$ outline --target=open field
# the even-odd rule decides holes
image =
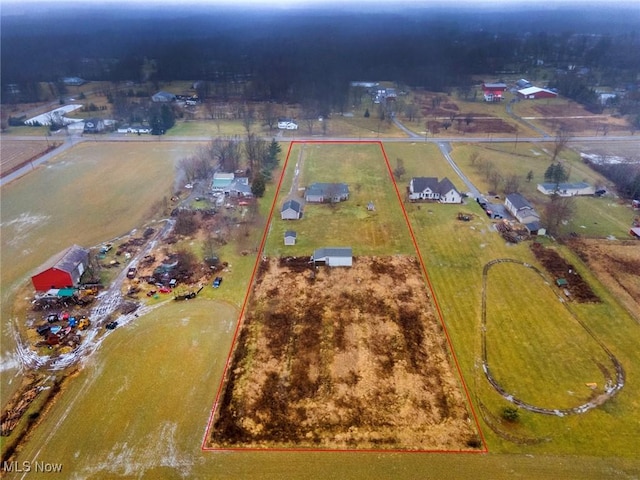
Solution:
[[[57,147],[61,142],[46,140],[20,141],[15,140],[5,137],[0,143],[0,170],[3,176],[10,173],[29,161],[34,160],[51,150]]]
[[[480,286],[482,266],[491,259],[509,257],[536,263],[526,245],[507,246],[495,232],[477,204],[464,207],[477,215],[468,224],[454,220],[459,206],[434,205],[429,209],[409,207],[409,213],[445,321],[475,404],[484,406],[481,425],[491,452],[486,455],[446,455],[303,452],[237,452],[221,454],[200,451],[207,419],[231,341],[235,317],[228,318],[212,332],[205,324],[215,323],[225,307],[205,300],[172,305],[115,332],[63,393],[16,460],[36,460],[65,463],[63,473],[50,478],[111,478],[118,476],[160,478],[324,478],[338,471],[343,479],[451,477],[467,479],[555,478],[570,479],[639,478],[640,464],[637,454],[640,389],[635,381],[640,375],[640,360],[637,352],[638,328],[577,257],[563,247],[558,247],[594,288],[604,303],[574,307],[579,315],[625,366],[629,382],[612,401],[584,415],[561,418],[522,413],[518,425],[505,425],[497,418],[508,403],[493,391],[476,365],[479,350]],[[58,217],[60,225],[48,235],[66,244],[79,235],[95,244],[118,234],[100,233],[98,228],[121,231],[126,225],[99,224],[94,231],[74,228],[73,217]],[[41,195],[32,200],[19,184],[41,185],[28,181],[36,172],[3,189],[2,235],[5,240],[5,207],[19,201],[27,212],[45,203]],[[102,189],[102,183],[125,181],[115,162],[108,162],[100,177],[87,172],[87,188]],[[213,295],[243,298],[249,278],[238,275],[232,286],[227,283]],[[148,187],[160,195],[172,179],[150,174],[138,194]],[[84,203],[83,218],[99,217],[103,204]],[[137,210],[147,208],[128,195],[130,217],[117,220],[134,222]],[[155,151],[157,145],[143,144],[140,148],[153,148],[153,158],[166,158],[167,149]],[[24,243],[38,239],[41,232],[31,226]],[[31,267],[11,268],[21,279]],[[243,256],[240,261],[250,273],[252,260]],[[6,258],[3,254],[2,293],[7,292],[4,274]],[[55,197],[66,206],[64,191]],[[526,322],[518,331],[525,332],[532,326]],[[235,245],[226,245],[229,253],[236,251]],[[52,254],[59,250],[59,245],[50,246]],[[409,153],[405,153],[405,165],[410,165]],[[23,263],[28,257],[20,257],[14,261]],[[545,387],[536,386],[535,396]],[[437,172],[449,167],[436,166]]]
[[[565,98],[557,98],[553,99],[527,100],[516,102],[513,106],[513,112],[540,127],[553,136],[560,128],[578,136],[601,135],[611,134],[616,135],[628,135],[632,133],[628,122],[623,118],[616,118],[606,114],[595,114],[588,111],[581,105]]]
[[[419,263],[413,257],[356,257],[353,268],[324,268],[316,271],[312,279],[307,257],[262,260],[236,346],[214,423],[210,445],[215,448],[287,448],[426,450],[471,450],[482,446],[466,405],[466,400],[449,359],[446,341],[437,318],[431,310]]]
[[[2,327],[3,362],[5,366],[2,371],[2,398],[3,404],[13,389],[10,385],[17,366],[11,357],[13,340],[8,324],[13,315],[11,298],[19,288],[27,282],[31,272],[53,255],[74,243],[84,246],[91,246],[116,237],[141,226],[153,217],[160,207],[164,196],[170,197],[173,187],[173,170],[175,162],[194,145],[99,144],[86,143],[75,147],[17,181],[1,188],[1,243]]]
[[[610,290],[635,318],[640,324],[640,254],[638,250],[640,246],[637,240],[619,241],[610,241],[604,242],[592,239],[577,239],[569,241],[571,248],[577,251],[580,257],[597,275],[600,281]]]
[[[521,411],[519,423],[514,425],[501,421],[501,410],[509,404],[486,380],[480,367],[481,337],[481,272],[486,263],[499,258],[510,258],[541,267],[526,244],[510,245],[502,241],[492,229],[486,216],[479,214],[470,222],[461,222],[455,219],[456,208],[441,204],[427,212],[410,205],[408,211],[436,296],[465,378],[470,388],[491,451],[570,454],[575,455],[612,455],[635,458],[637,452],[629,445],[639,437],[634,426],[640,413],[636,400],[640,387],[632,380],[640,362],[635,344],[640,338],[636,323],[602,286],[580,259],[564,248],[557,249],[589,284],[602,302],[594,304],[571,304],[571,312],[590,329],[597,339],[609,348],[624,367],[628,381],[617,395],[602,406],[585,414],[562,418]],[[556,295],[537,289],[528,289],[540,281],[528,277],[525,271],[506,270],[492,272],[492,281],[497,288],[488,307],[487,325],[490,329],[492,320],[503,320],[503,327],[487,331],[488,340],[497,349],[488,353],[491,367],[500,370],[500,375],[513,386],[518,397],[569,404],[571,399],[585,398],[589,393],[585,388],[569,387],[571,380],[566,371],[545,364],[552,348],[557,365],[575,364],[580,370],[579,378],[602,387],[603,375],[590,359],[603,357],[592,342],[572,343],[573,338],[586,338],[576,330],[566,312],[555,313],[568,321],[552,327],[561,337],[552,339],[559,345],[554,348],[542,338],[544,325],[552,319],[559,303]],[[610,363],[600,362],[612,374]],[[469,211],[480,210],[474,205],[470,205]],[[576,357],[571,352],[583,352]]]

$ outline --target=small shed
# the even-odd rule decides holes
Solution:
[[[290,230],[285,232],[284,237],[284,245],[286,246],[290,246],[295,245],[297,239],[297,235],[295,231]]]
[[[295,200],[287,200],[283,205],[281,209],[281,220],[297,220],[301,218],[302,214],[302,205]]]
[[[315,265],[319,263],[324,264],[330,267],[337,267],[342,266],[351,267],[353,262],[352,247],[330,247],[328,248],[324,248],[316,249],[312,255],[311,260]]]
[[[640,227],[632,227],[630,230],[630,235],[639,239],[640,239]]]

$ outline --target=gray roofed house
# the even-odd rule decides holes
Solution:
[[[234,197],[249,197],[253,196],[249,182],[248,177],[235,177],[228,186],[224,187],[223,191],[227,195]]]
[[[446,177],[439,181],[434,177],[415,177],[411,179],[409,186],[409,200],[436,200],[442,203],[462,203],[462,197],[450,180]]]
[[[160,91],[151,96],[153,102],[164,103],[168,103],[172,102],[176,100],[176,95],[173,94],[168,92],[162,91]]]
[[[315,250],[311,258],[311,260],[314,264],[323,263],[330,267],[345,266],[352,267],[353,260],[352,247],[328,247],[326,248],[320,248]]]
[[[343,183],[313,183],[306,188],[305,195],[305,199],[307,202],[318,203],[335,203],[347,200],[349,197],[349,189],[347,184]]]
[[[558,194],[560,196],[593,195],[595,194],[595,188],[591,185],[585,182],[577,182],[573,183],[542,183],[537,185],[537,190],[546,195]]]
[[[505,208],[521,223],[526,225],[527,224],[540,221],[540,217],[533,207],[523,196],[518,193],[508,194],[505,200]]]
[[[283,205],[281,209],[281,220],[297,220],[301,218],[302,214],[302,205],[295,200],[287,200]]]

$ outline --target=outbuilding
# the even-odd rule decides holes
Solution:
[[[73,246],[53,257],[40,268],[40,272],[31,277],[32,282],[36,291],[45,292],[51,289],[62,289],[77,286],[82,275],[88,267],[89,261],[89,251],[77,245]]]
[[[540,217],[533,207],[523,196],[518,193],[508,194],[505,200],[505,207],[521,224],[529,224],[540,221]]]
[[[531,87],[525,88],[517,91],[518,96],[523,99],[536,99],[553,98],[557,97],[557,93],[550,90],[533,86]]]
[[[287,200],[283,205],[281,211],[281,220],[297,220],[301,218],[302,214],[302,206],[298,201],[294,200]]]
[[[287,246],[291,246],[295,245],[297,239],[297,235],[295,231],[290,230],[285,232],[284,237],[284,245]]]
[[[591,185],[585,182],[576,182],[574,183],[542,183],[537,185],[537,190],[546,195],[556,194],[563,197],[582,195],[594,195],[596,192],[595,188]]]
[[[311,261],[315,265],[320,264],[324,264],[330,267],[341,267],[339,266],[351,267],[353,262],[352,247],[330,247],[328,248],[324,248],[316,249],[311,257]]]

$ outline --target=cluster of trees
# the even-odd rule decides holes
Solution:
[[[569,65],[588,66],[616,82],[633,82],[640,65],[637,54],[640,38],[629,34],[625,15],[618,15],[609,8],[607,19],[581,11],[572,27],[585,35],[565,33],[572,14],[564,12],[560,22],[558,12],[507,12],[501,9],[500,14],[481,12],[471,14],[415,9],[394,12],[318,11],[297,10],[288,13],[269,11],[196,10],[192,5],[189,12],[153,10],[120,10],[111,6],[98,14],[93,9],[39,17],[37,29],[30,28],[31,16],[7,17],[3,25],[1,48],[3,102],[41,100],[46,93],[39,86],[41,81],[55,84],[61,95],[65,88],[59,78],[75,74],[89,80],[156,82],[179,80],[204,80],[205,96],[214,96],[226,101],[230,95],[240,95],[246,100],[268,100],[298,103],[308,100],[315,114],[333,110],[342,111],[350,104],[349,81],[360,79],[394,79],[400,83],[436,91],[458,88],[462,95],[469,96],[472,75],[512,71],[532,73],[538,61],[564,69]],[[562,94],[576,97],[587,96],[574,82],[560,76],[546,80],[558,84]],[[603,24],[616,34],[586,35],[603,29]],[[100,18],[100,35],[95,30],[96,18]],[[585,81],[595,84],[589,76]]]
[[[492,192],[498,192],[501,188],[505,195],[519,192],[522,182],[522,177],[516,174],[511,174],[505,177],[499,171],[493,162],[480,156],[478,152],[473,152],[470,157],[469,160],[472,166],[482,173],[490,187]],[[534,173],[530,172],[527,176],[527,181],[531,181]]]
[[[590,166],[614,183],[619,194],[624,197],[631,199],[640,199],[640,163],[603,163],[591,162]]]
[[[250,131],[244,139],[239,137],[227,138],[218,137],[214,138],[205,146],[199,147],[193,156],[184,158],[178,163],[178,167],[186,182],[193,182],[197,180],[209,180],[215,171],[219,170],[227,172],[233,172],[243,169],[249,177],[251,182],[252,193],[258,197],[263,196],[267,182],[271,179],[272,172],[278,165],[281,148],[278,142],[273,139],[270,143]]]

